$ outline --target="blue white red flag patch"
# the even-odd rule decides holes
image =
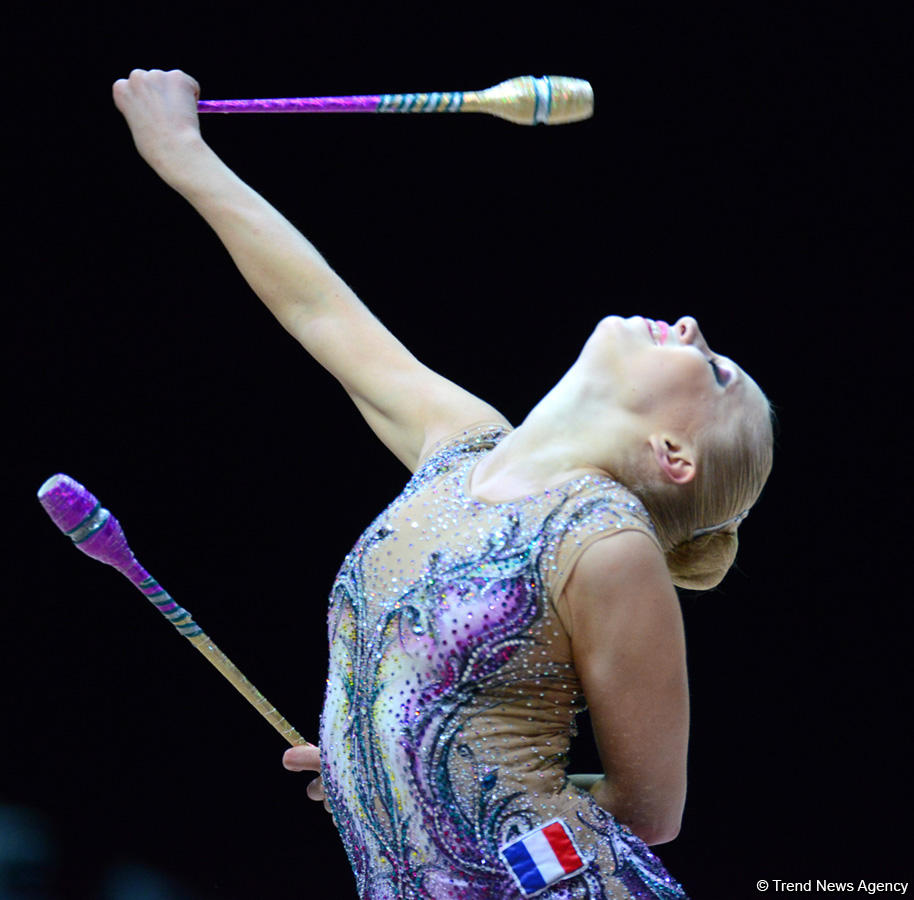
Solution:
[[[583,870],[585,866],[570,831],[562,819],[554,819],[523,835],[500,849],[500,853],[525,897],[533,897],[558,881],[574,876]]]

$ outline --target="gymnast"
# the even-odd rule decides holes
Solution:
[[[686,897],[648,846],[672,840],[679,831],[686,790],[688,702],[683,623],[675,586],[706,590],[720,582],[735,558],[738,526],[758,497],[770,470],[773,444],[769,404],[758,386],[734,361],[711,352],[693,317],[670,324],[640,317],[601,319],[568,371],[516,429],[492,406],[423,365],[376,319],[298,230],[228,169],[200,136],[196,81],[179,71],[135,71],[112,88],[140,154],[214,229],[248,283],[282,325],[340,382],[374,433],[413,474],[400,495],[369,525],[343,563],[328,604],[329,672],[318,747],[292,747],[282,759],[289,770],[321,772],[307,792],[330,809],[351,862],[361,898],[469,898],[473,900]],[[603,774],[576,777],[565,772],[574,716],[586,706],[590,712]]]

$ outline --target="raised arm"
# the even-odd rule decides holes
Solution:
[[[477,421],[506,421],[495,409],[420,363],[370,312],[316,250],[279,212],[237,177],[202,140],[196,109],[199,88],[195,80],[180,71],[136,70],[113,85],[115,105],[125,117],[140,154],[164,181],[186,198],[216,232],[250,286],[280,322],[322,366],[338,379],[375,433],[412,471],[425,451],[439,438]]]
[[[688,696],[683,625],[677,597],[659,550],[648,537],[636,532],[624,532],[599,541],[586,550],[573,571],[563,595],[563,618],[570,632],[575,665],[582,682],[605,775],[590,785],[582,784],[600,804],[649,844],[664,843],[678,835],[685,799],[688,728]]]

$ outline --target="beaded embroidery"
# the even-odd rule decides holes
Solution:
[[[586,475],[527,499],[495,504],[471,497],[465,487],[474,464],[508,431],[500,426],[479,426],[450,441],[426,459],[400,494],[364,533],[344,561],[332,588],[329,613],[330,665],[321,729],[322,775],[331,809],[355,873],[360,897],[372,900],[408,898],[435,900],[508,900],[522,896],[499,850],[544,822],[561,816],[573,830],[585,870],[546,889],[540,896],[556,900],[660,897],[675,900],[686,896],[647,847],[566,779],[564,770],[574,716],[585,704],[567,638],[552,604],[578,554],[589,542],[619,530],[634,529],[653,534],[645,509],[629,491],[604,476]]]

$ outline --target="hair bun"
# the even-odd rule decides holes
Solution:
[[[738,538],[736,532],[719,531],[684,542],[666,553],[666,563],[674,584],[679,587],[691,590],[706,590],[716,587],[723,579],[735,559],[738,546]]]

